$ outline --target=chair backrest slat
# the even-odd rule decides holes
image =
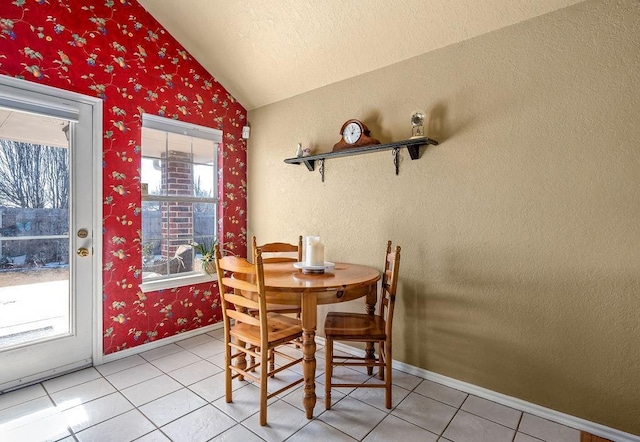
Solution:
[[[252,245],[254,251],[259,248],[262,250],[264,263],[286,262],[302,262],[302,236],[299,236],[297,245],[281,242],[266,243],[258,246],[257,241],[255,236],[253,236]],[[297,256],[291,256],[293,253],[297,253]],[[264,254],[274,254],[267,256]],[[281,254],[290,254],[288,256]]]
[[[240,257],[234,256],[226,256],[220,258],[222,265],[223,269],[230,272],[234,272],[250,274],[256,274],[257,272],[255,265],[249,262],[245,259]]]
[[[259,304],[260,303],[241,295],[226,293],[225,295],[228,302],[232,303],[237,309],[237,306],[243,307],[249,309],[255,309],[255,310],[259,309]]]
[[[257,292],[258,288],[256,284],[242,279],[247,276],[253,276],[253,274],[249,274],[234,272],[235,277],[224,277],[221,282],[228,288],[232,288],[238,290],[243,290],[253,292]]]
[[[254,316],[250,315],[246,313],[242,313],[236,310],[228,310],[227,315],[231,318],[246,324],[260,327],[260,320]]]

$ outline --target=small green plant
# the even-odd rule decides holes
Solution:
[[[215,260],[215,247],[218,243],[217,239],[209,243],[201,243],[193,242],[189,244],[197,252],[195,253],[201,255],[200,259],[203,271],[209,275],[214,267],[213,264]]]
[[[153,259],[153,253],[154,243],[150,241],[149,242],[143,243],[142,249],[143,261],[144,264],[150,263]]]

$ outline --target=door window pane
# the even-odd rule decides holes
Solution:
[[[69,334],[70,330],[69,283],[69,152],[67,136],[73,122],[0,108],[0,351],[27,343]]]

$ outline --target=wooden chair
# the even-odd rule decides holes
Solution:
[[[263,257],[263,263],[292,262],[302,262],[302,236],[299,236],[298,245],[296,245],[280,242],[269,243],[258,246],[257,241],[255,236],[253,236],[252,241],[253,252],[254,256],[258,248],[262,251]],[[297,314],[300,318],[300,307],[293,305],[282,305],[269,303],[267,306],[267,311],[283,314]],[[297,258],[292,256],[284,256],[283,253],[297,253]],[[273,254],[266,256],[263,254]]]
[[[268,243],[258,246],[256,236],[252,236],[252,245],[253,255],[254,257],[258,248],[262,251],[263,257],[263,263],[298,262],[302,262],[302,241],[303,237],[299,236],[297,245],[281,242]],[[267,311],[282,314],[294,314],[300,320],[301,310],[300,306],[267,303]],[[297,348],[301,348],[301,338],[294,342]],[[270,369],[273,370],[274,358],[270,358]],[[251,314],[255,314],[255,311],[250,311]],[[252,359],[250,362],[253,363]]]
[[[325,409],[331,409],[331,388],[336,387],[352,387],[385,388],[385,405],[389,410],[392,406],[392,325],[401,249],[398,245],[392,253],[391,248],[392,242],[388,240],[381,286],[379,313],[374,315],[342,312],[331,312],[327,314],[324,327],[325,335]],[[378,378],[385,380],[384,384],[380,383],[334,383],[332,378],[334,366],[367,366],[370,375],[374,366],[378,366]],[[378,355],[372,359],[361,357],[333,357],[333,341],[346,341],[372,343],[378,343]]]
[[[298,245],[296,245],[280,242],[269,243],[258,246],[257,241],[255,236],[252,237],[253,249],[260,248],[262,251],[264,263],[281,262],[302,262],[302,236],[299,236]],[[290,254],[285,257],[284,253]],[[292,255],[296,253],[297,257]]]
[[[225,402],[232,402],[232,380],[236,378],[252,380],[260,385],[260,425],[267,425],[267,400],[272,397],[304,381],[303,376],[273,392],[268,394],[268,378],[301,362],[302,358],[295,358],[278,351],[278,347],[302,336],[302,329],[299,320],[267,311],[267,301],[264,286],[263,262],[260,249],[256,249],[255,263],[250,263],[246,259],[233,256],[222,257],[219,246],[215,245],[215,260],[223,314],[225,350]],[[279,355],[290,362],[270,371],[268,367],[269,359]],[[246,355],[259,362],[247,365]],[[249,309],[259,311],[257,316],[246,313]]]

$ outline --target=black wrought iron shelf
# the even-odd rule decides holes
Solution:
[[[399,175],[399,168],[398,153],[400,148],[407,148],[411,159],[416,160],[420,158],[420,147],[426,145],[438,145],[438,142],[427,137],[421,137],[390,143],[373,145],[346,149],[338,151],[317,154],[304,157],[288,158],[283,161],[288,164],[304,164],[309,171],[314,171],[316,161],[318,161],[319,167],[319,171],[324,183],[324,161],[327,159],[351,156],[389,150],[393,150],[393,159],[396,175]]]

